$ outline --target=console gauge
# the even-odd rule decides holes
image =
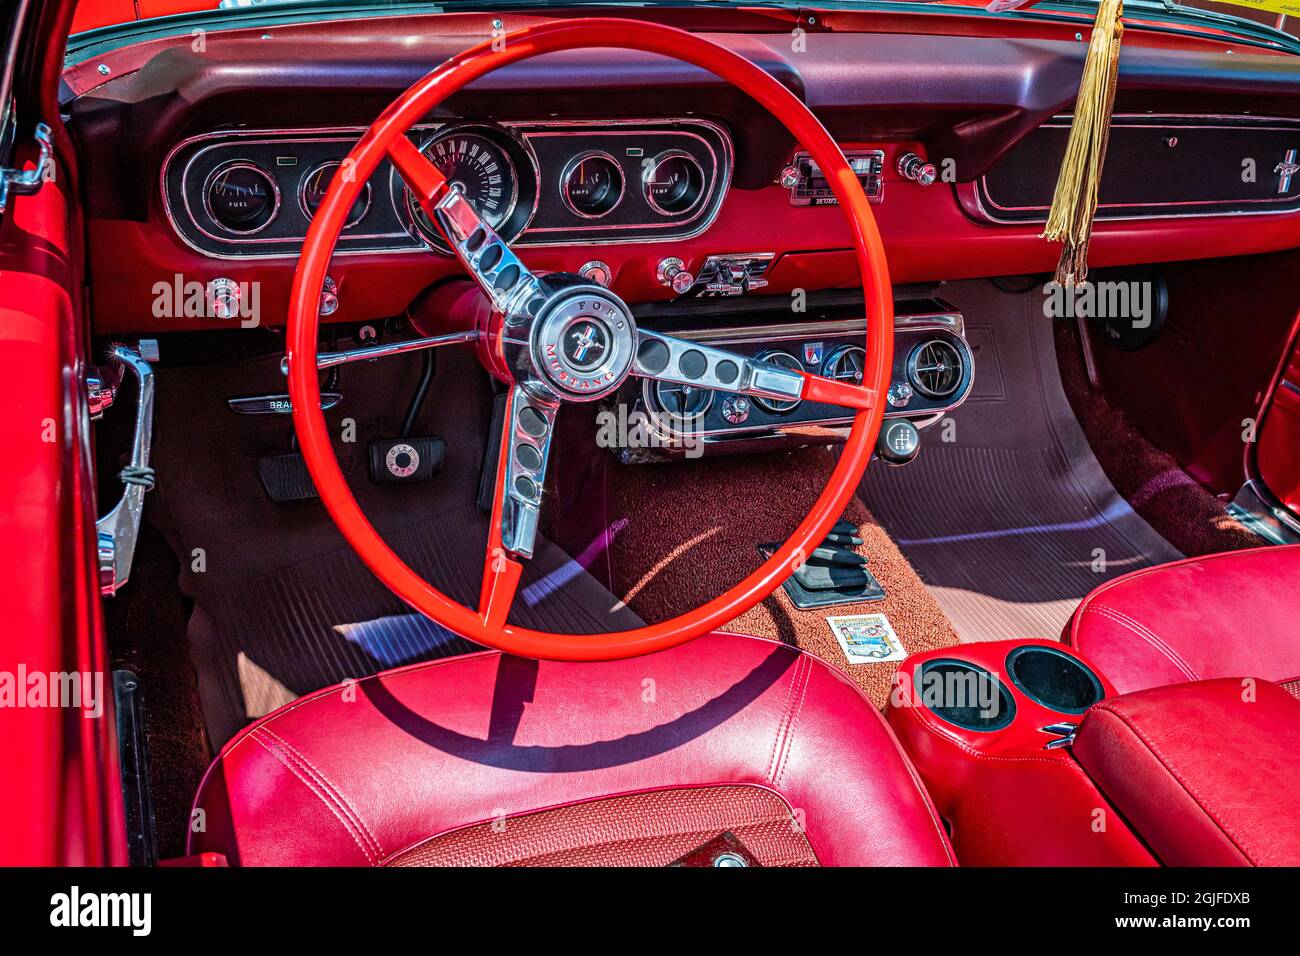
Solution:
[[[706,413],[712,405],[714,394],[712,390],[698,386],[661,382],[655,382],[653,386],[656,404],[671,417],[679,421],[691,421],[697,419]]]
[[[678,216],[689,212],[697,206],[704,197],[704,172],[700,164],[691,154],[681,150],[669,150],[658,155],[646,166],[643,178],[643,193],[648,205],[657,212],[666,216]]]
[[[206,212],[222,229],[235,234],[252,234],[264,229],[274,218],[279,209],[280,199],[279,189],[274,179],[267,171],[252,163],[240,159],[219,165],[208,177],[203,190],[203,199]]]
[[[604,152],[592,150],[581,153],[571,159],[564,168],[560,183],[561,196],[567,208],[577,216],[590,219],[599,218],[611,212],[621,201],[624,190],[624,178],[621,166],[612,156]]]
[[[328,190],[330,184],[341,164],[335,160],[317,166],[304,176],[299,187],[299,200],[302,211],[309,220],[313,219]],[[363,186],[346,219],[344,229],[350,229],[362,220],[369,209],[371,201],[371,185],[367,182]]]

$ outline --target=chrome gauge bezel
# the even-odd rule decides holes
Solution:
[[[308,181],[322,170],[328,167],[341,167],[342,162],[337,160],[330,160],[317,164],[310,169],[300,178],[297,189],[297,196],[300,210],[305,218],[310,223],[314,218],[314,214],[306,202],[306,192]],[[361,213],[353,219],[346,221],[342,230],[346,231],[353,228],[361,223],[369,212],[373,199],[373,192],[371,184],[368,180],[363,185],[361,196],[365,198]]]
[[[707,400],[702,409],[690,415],[685,415],[669,410],[660,397],[659,390],[661,386],[680,387],[674,383],[660,381],[647,378],[642,380],[642,399],[646,407],[666,416],[675,423],[688,424],[702,420],[712,408],[717,393],[714,389],[704,388],[700,389],[708,393]]]
[[[819,372],[823,377],[832,378],[838,381],[850,381],[833,375],[836,364],[846,355],[855,352],[861,354],[864,370],[865,368],[866,352],[864,347],[855,345],[843,345],[834,348],[826,357],[822,364]]]
[[[642,175],[642,195],[647,205],[658,214],[666,217],[687,216],[693,214],[703,201],[708,193],[708,186],[703,166],[695,156],[685,150],[673,148],[659,153],[644,167]],[[672,159],[684,159],[693,165],[699,178],[697,193],[691,204],[681,210],[669,210],[664,208],[654,199],[651,187],[656,171],[665,163]]]
[[[484,123],[451,123],[432,130],[420,130],[424,135],[415,143],[423,154],[437,141],[460,134],[470,134],[486,139],[501,149],[511,166],[512,187],[506,210],[499,223],[490,223],[505,242],[512,242],[527,228],[536,212],[540,195],[540,168],[535,154],[525,138],[505,127]],[[390,197],[399,219],[410,235],[425,246],[447,255],[451,255],[451,249],[436,228],[428,228],[415,213],[416,202],[394,166],[390,171]],[[522,192],[525,171],[521,166],[526,166],[531,203]]]
[[[932,337],[923,340],[912,348],[905,365],[906,379],[916,391],[932,401],[941,402],[946,400],[959,392],[966,377],[968,367],[967,358],[958,347],[946,339],[938,337]],[[953,387],[946,393],[935,392],[922,385],[917,376],[917,363],[922,352],[927,348],[936,344],[941,345],[951,350],[957,358],[959,374]]]
[[[791,352],[779,349],[771,349],[759,353],[754,358],[758,361],[764,361],[781,366],[789,370],[802,373],[806,370],[801,360]],[[791,413],[802,404],[802,399],[785,400],[781,399],[771,399],[754,396],[753,401],[762,409],[772,415],[783,415]],[[792,363],[787,365],[786,359]]]
[[[576,154],[565,163],[560,175],[558,186],[560,197],[566,209],[575,216],[587,220],[599,220],[615,211],[622,202],[626,192],[626,177],[621,164],[608,151],[597,149],[587,149]],[[618,175],[618,195],[609,207],[598,213],[585,212],[578,208],[569,195],[569,178],[579,165],[591,159],[601,159],[607,162]]]
[[[275,176],[258,164],[247,160],[236,158],[222,162],[211,170],[205,179],[200,194],[205,215],[216,228],[233,236],[251,236],[261,232],[267,228],[276,220],[281,208],[281,193]],[[227,225],[214,214],[210,200],[210,191],[217,177],[224,173],[237,168],[250,169],[261,175],[270,184],[273,201],[271,212],[263,223],[251,229],[241,230]]]

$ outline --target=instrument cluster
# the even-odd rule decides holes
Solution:
[[[419,127],[410,132],[413,142],[505,239],[523,245],[685,239],[704,231],[716,216],[729,186],[732,168],[732,143],[724,128],[701,119],[674,120],[506,123],[459,122]],[[165,213],[183,242],[208,256],[236,259],[295,255],[333,179],[350,174],[344,160],[361,130],[218,132],[188,139],[172,150],[163,165],[162,194]],[[389,162],[384,161],[366,183],[349,214],[335,254],[430,250],[450,255],[445,243]]]

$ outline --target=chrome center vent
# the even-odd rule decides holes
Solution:
[[[771,350],[759,354],[756,359],[760,361],[765,361],[795,372],[803,372],[804,366],[795,355],[781,350]],[[772,414],[785,414],[791,412],[801,404],[802,399],[784,400],[761,397],[755,397],[754,402],[761,408]]]
[[[955,346],[942,339],[932,339],[917,346],[910,355],[907,368],[908,377],[913,387],[922,394],[932,399],[944,399],[954,394],[960,387],[965,374],[965,364],[963,356]]]
[[[855,385],[861,385],[864,379],[865,351],[861,346],[843,346],[832,351],[823,364],[821,374],[825,377]]]

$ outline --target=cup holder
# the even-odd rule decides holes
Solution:
[[[940,719],[961,729],[980,732],[991,732],[1003,729],[1011,724],[1015,716],[1015,700],[1006,685],[993,673],[975,664],[955,659],[936,659],[925,662],[919,669],[918,703],[927,707]]]
[[[1012,650],[1006,660],[1007,672],[1014,685],[1030,699],[1050,709],[1067,714],[1082,714],[1092,705],[1104,697],[1104,691],[1098,677],[1079,660],[1071,655],[1048,647],[1026,646]]]

